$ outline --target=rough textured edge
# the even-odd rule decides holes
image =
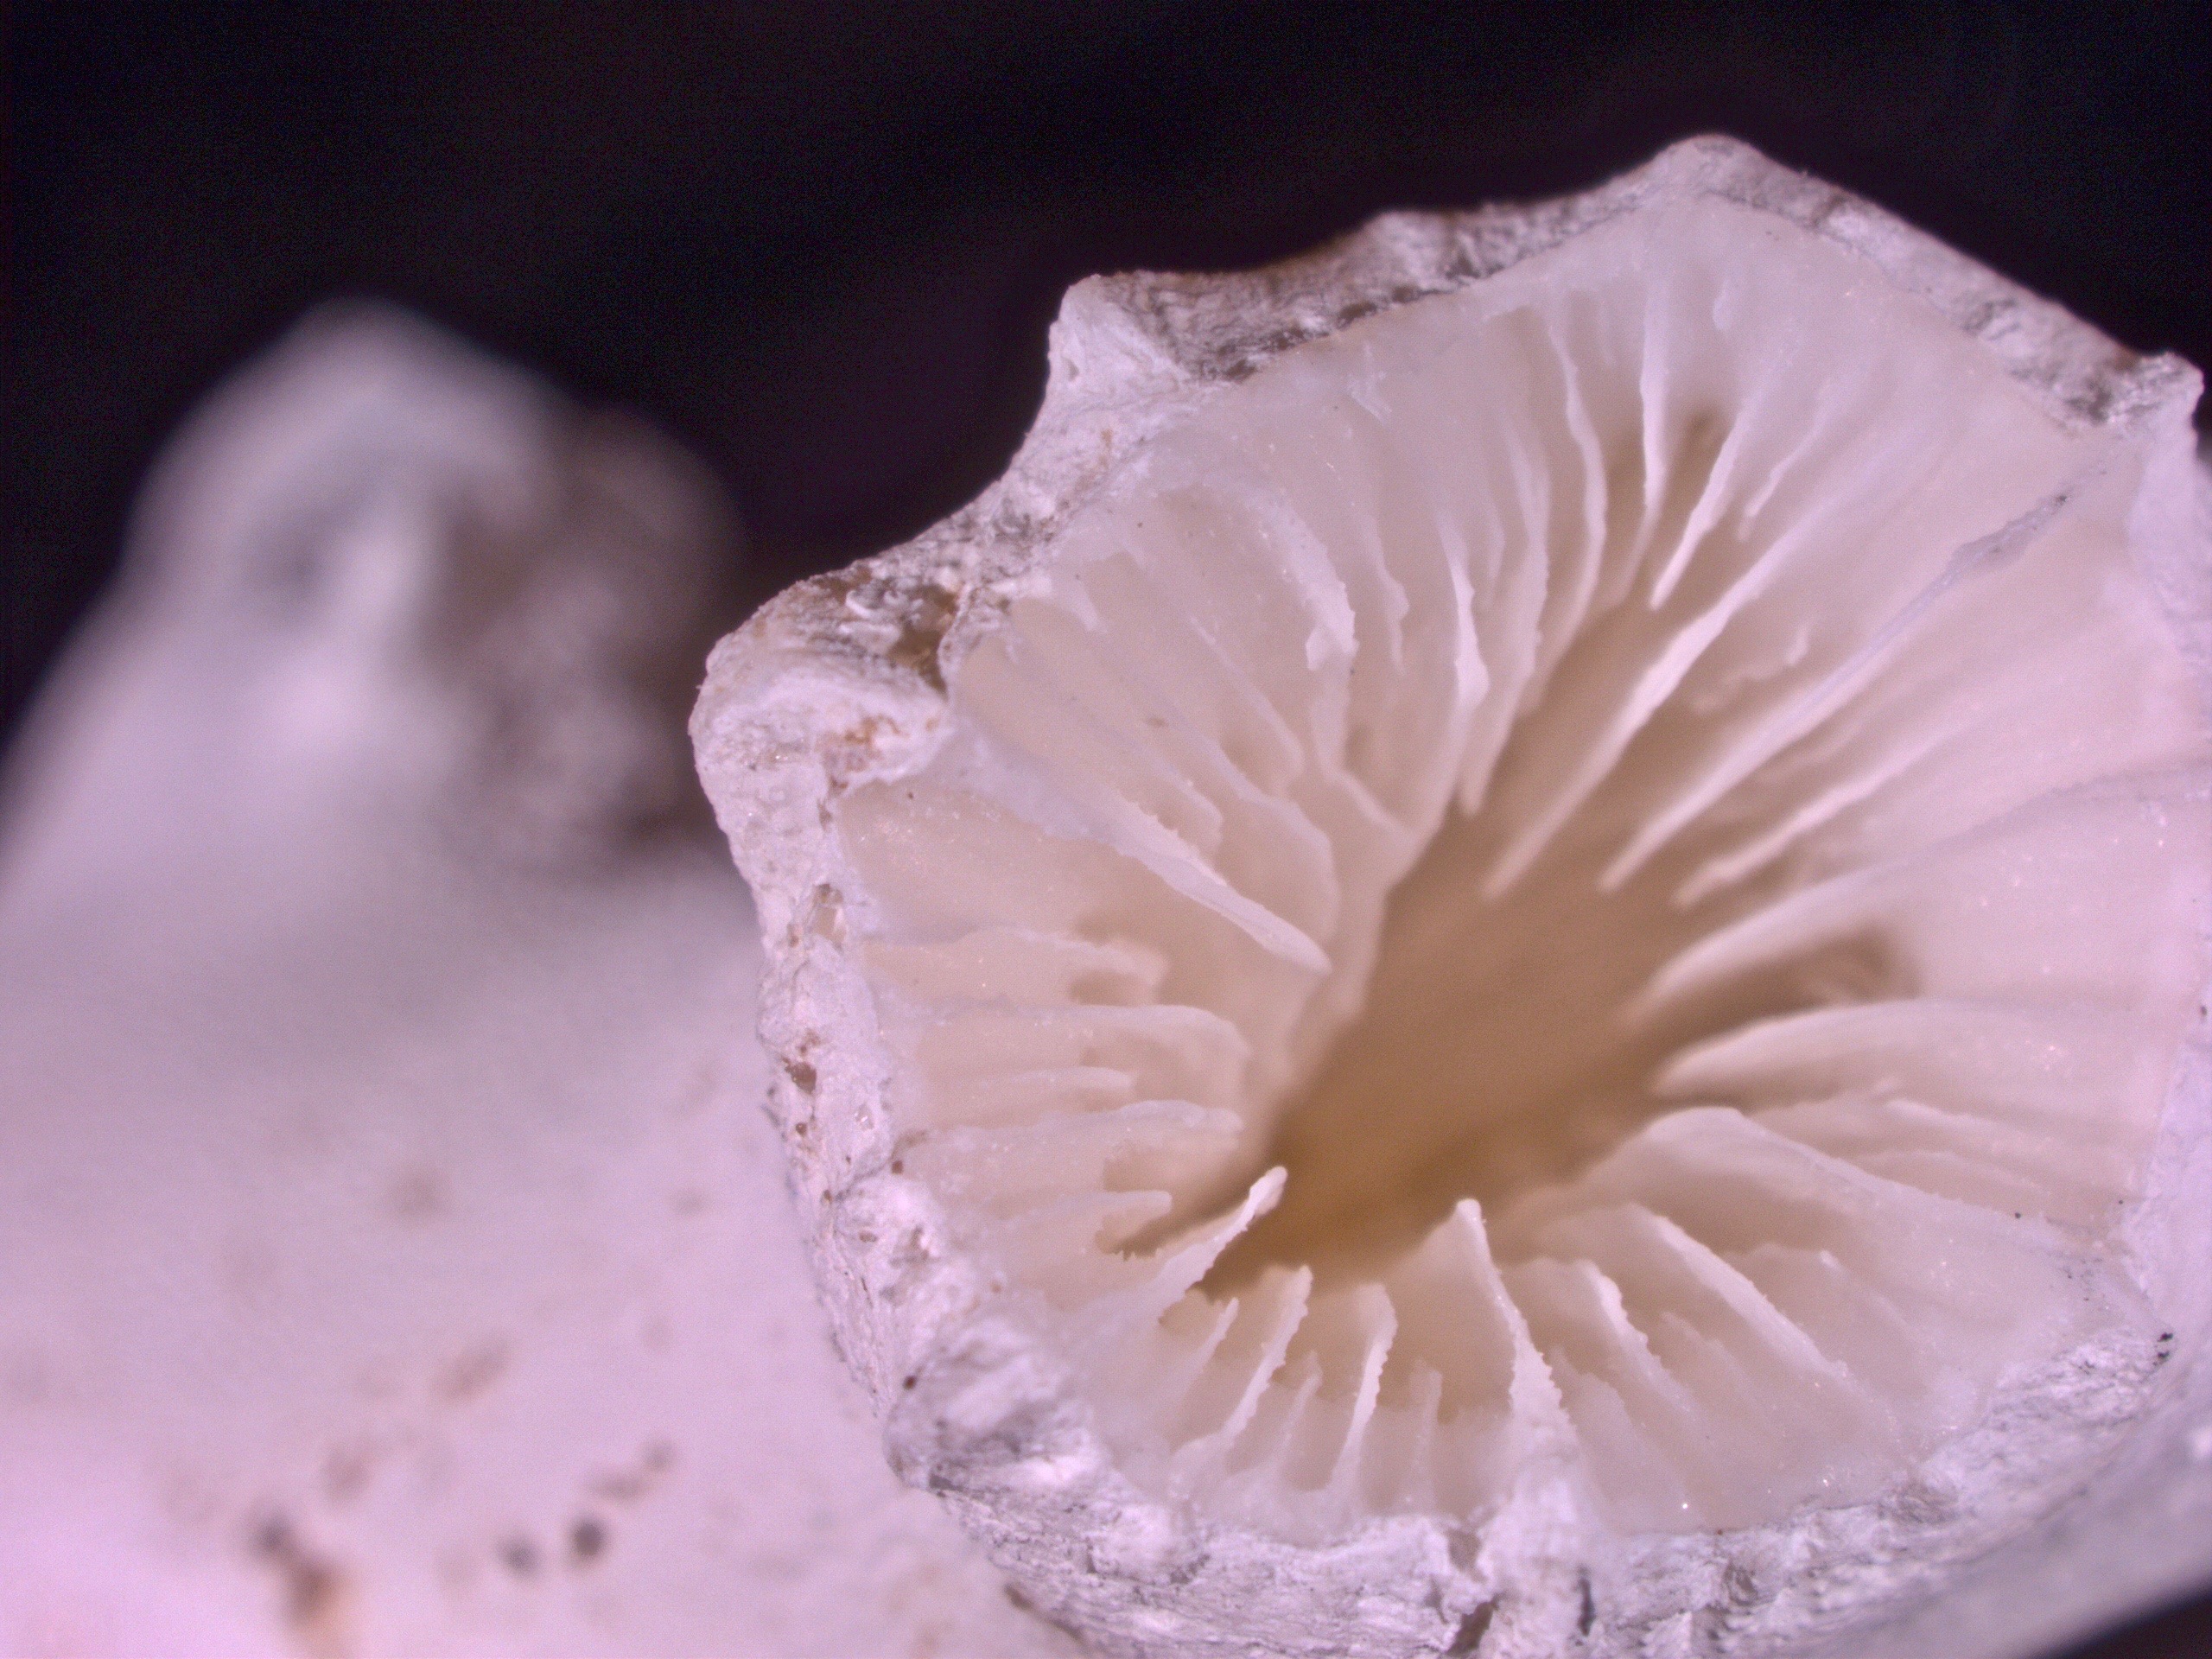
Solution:
[[[2079,1485],[2024,1531],[2018,1548],[1974,1562],[1948,1584],[1942,1604],[1908,1610],[1891,1624],[1820,1649],[1820,1659],[1913,1659],[1952,1646],[1957,1629],[1974,1630],[1983,1652],[2008,1658],[2047,1653],[2056,1643],[2088,1637],[2121,1616],[2212,1588],[2212,1277],[2202,1269],[2212,1255],[2212,993],[2209,988],[2196,1027],[2184,1042],[2146,1183],[2149,1195],[2123,1229],[2139,1273],[2173,1325],[2175,1338],[2141,1421],[2114,1445],[2104,1466],[2080,1472]],[[2160,521],[2139,526],[2148,572],[2212,709],[2212,448],[2193,458],[2180,443],[2160,454],[2177,472],[2147,486],[2142,500]],[[2212,906],[2202,921],[2212,937]]]
[[[901,776],[926,762],[944,729],[945,671],[995,621],[1051,537],[1135,447],[1279,353],[1395,305],[1465,287],[1650,203],[1715,198],[1783,219],[1865,258],[1976,340],[2066,426],[2126,431],[2187,418],[2198,377],[2177,358],[2134,356],[2061,311],[1846,193],[1781,168],[1732,140],[1689,140],[1611,184],[1562,201],[1443,215],[1392,214],[1313,254],[1258,272],[1221,276],[1119,276],[1071,289],[1052,334],[1049,388],[1033,429],[1005,475],[970,505],[900,549],[791,589],[715,649],[692,728],[702,776],[760,906],[770,963],[760,1034],[780,1068],[769,1107],[792,1154],[792,1181],[819,1278],[855,1368],[885,1414],[887,1449],[905,1478],[939,1491],[1049,1616],[1115,1652],[1443,1652],[1481,1632],[1488,1654],[1721,1641],[1834,1628],[1874,1597],[1887,1601],[2033,1520],[2032,1514],[1960,1516],[1941,1487],[1946,1459],[2002,1457],[2016,1438],[2007,1412],[2049,1413],[2069,1367],[2084,1385],[2137,1369],[2144,1357],[2092,1344],[2005,1401],[1916,1482],[1876,1503],[1746,1532],[1662,1542],[1614,1564],[1603,1620],[1582,1565],[1581,1496],[1552,1471],[1532,1467],[1509,1525],[1463,1529],[1425,1516],[1381,1521],[1321,1552],[1180,1516],[1138,1492],[1116,1471],[1054,1362],[986,1306],[994,1288],[956,1249],[932,1196],[900,1174],[882,1093],[889,1071],[864,982],[841,950],[850,882],[830,824],[829,802],[861,781]],[[1700,1626],[1675,1630],[1633,1587],[1654,1570],[1678,1586],[1712,1580]],[[2094,1424],[2031,1438],[2064,1470]],[[1835,1573],[1812,1573],[1824,1533],[1847,1559]],[[1298,1597],[1274,1592],[1294,1573]]]

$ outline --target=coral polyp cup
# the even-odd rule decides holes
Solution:
[[[2126,351],[1860,203],[1721,141],[1697,141],[1589,195],[1528,209],[1388,219],[1308,259],[1243,276],[1108,278],[1070,294],[1036,429],[999,485],[917,542],[782,596],[716,651],[693,728],[702,772],[767,931],[764,1033],[783,1071],[774,1099],[831,1312],[904,1473],[943,1492],[1040,1608],[1114,1652],[1630,1653],[1721,1613],[1734,1639],[1788,1647],[1889,1611],[2044,1510],[2156,1396],[2175,1331],[2204,1325],[2189,1159],[2207,1132],[2202,1062],[2212,842],[2192,370]]]

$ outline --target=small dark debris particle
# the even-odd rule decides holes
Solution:
[[[643,1448],[634,1467],[600,1474],[590,1482],[589,1488],[594,1494],[612,1502],[627,1503],[644,1497],[676,1463],[676,1449],[666,1439],[654,1439]]]
[[[601,1522],[590,1516],[576,1519],[571,1529],[569,1540],[572,1554],[580,1562],[592,1560],[602,1553],[607,1542],[606,1529]]]
[[[346,1504],[359,1496],[375,1471],[373,1449],[365,1444],[353,1443],[333,1448],[325,1458],[322,1471],[323,1489],[334,1504]]]
[[[903,1174],[905,1168],[903,1160],[893,1160],[889,1166],[891,1173],[897,1174]]]
[[[1592,1584],[1586,1575],[1580,1581],[1581,1605],[1577,1628],[1580,1634],[1587,1637],[1594,1626],[1597,1613]]]
[[[439,1216],[448,1208],[448,1196],[445,1181],[436,1171],[423,1165],[412,1165],[396,1174],[387,1190],[386,1206],[392,1215],[404,1221],[422,1221]]]
[[[810,1062],[788,1062],[785,1068],[786,1074],[793,1084],[803,1092],[810,1094],[815,1091],[818,1080],[817,1070]]]
[[[465,1403],[482,1395],[501,1378],[510,1367],[511,1355],[506,1341],[494,1337],[460,1353],[442,1368],[434,1382],[439,1397],[456,1405]]]
[[[1497,1603],[1493,1600],[1484,1602],[1462,1618],[1451,1644],[1446,1650],[1448,1659],[1464,1659],[1476,1653],[1495,1616]]]
[[[904,1389],[911,1391],[916,1388],[918,1379],[917,1374],[910,1374],[904,1378],[902,1386]]]
[[[526,1577],[534,1574],[538,1563],[537,1551],[535,1546],[528,1538],[518,1535],[508,1538],[500,1545],[499,1554],[502,1561],[515,1575]]]
[[[252,1542],[256,1553],[270,1563],[283,1580],[285,1618],[296,1630],[308,1631],[335,1617],[344,1583],[338,1567],[302,1545],[286,1516],[280,1513],[270,1516],[256,1529]]]

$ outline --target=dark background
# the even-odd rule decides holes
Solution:
[[[902,538],[973,494],[1011,454],[1042,391],[1044,328],[1066,283],[1101,268],[1227,266],[1276,258],[1388,207],[1466,204],[1583,188],[1687,133],[1720,129],[1873,199],[2085,315],[2130,346],[2212,359],[2212,4],[1750,3],[1717,7],[1074,3],[794,0],[780,4],[327,3],[185,6],[79,3],[15,7],[9,48],[10,362],[5,564],[0,575],[0,741],[116,560],[136,480],[194,400],[319,298],[372,293],[409,303],[581,394],[642,409],[715,465],[750,530],[753,593]],[[2101,1658],[2212,1651],[2212,1602],[2096,1652]]]
[[[2212,359],[2212,4],[1762,3],[1714,7],[1402,5],[809,0],[752,5],[319,0],[222,6],[77,3],[17,7],[10,45],[13,363],[1,732],[114,562],[135,480],[194,399],[318,298],[365,291],[404,301],[590,397],[639,406],[716,465],[752,531],[763,586],[900,539],[968,497],[1003,465],[1041,391],[1043,327],[1067,282],[1100,268],[1219,266],[1276,258],[1389,206],[1464,204],[1583,188],[1688,132],[1722,129],[1873,198],[2090,318],[2130,345]]]

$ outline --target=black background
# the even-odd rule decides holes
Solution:
[[[319,298],[372,293],[409,303],[585,396],[645,410],[715,466],[751,531],[753,592],[900,539],[974,493],[1010,455],[1042,390],[1044,328],[1066,283],[1101,268],[1229,266],[1278,257],[1388,207],[1466,204],[1583,188],[1687,133],[1723,130],[1865,194],[2068,305],[2131,346],[2212,359],[2212,4],[2198,3],[1653,6],[966,3],[435,4],[422,0],[192,7],[80,3],[16,8],[10,50],[11,372],[1,734],[115,563],[136,480],[193,401]],[[2099,1656],[2212,1652],[2207,1603]]]

